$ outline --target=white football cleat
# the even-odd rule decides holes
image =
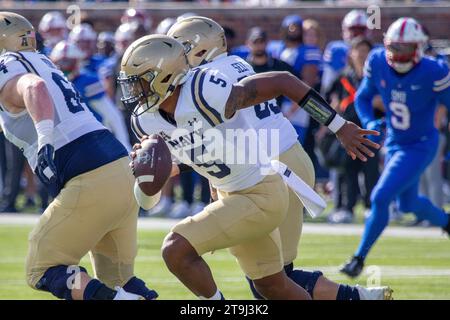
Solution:
[[[353,213],[347,210],[343,209],[339,210],[332,213],[328,216],[328,222],[334,224],[349,224],[353,222],[354,218]]]
[[[380,287],[372,287],[368,288],[357,285],[356,286],[356,287],[359,293],[360,299],[361,300],[393,300],[393,299],[392,295],[393,291],[390,287],[386,286]]]
[[[117,292],[113,300],[145,300],[142,296],[125,291],[123,288],[119,287],[116,287],[114,288]]]

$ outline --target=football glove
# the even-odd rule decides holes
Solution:
[[[38,153],[37,166],[36,173],[41,181],[45,184],[51,184],[55,182],[57,178],[57,171],[56,166],[54,162],[54,148],[51,144],[46,144],[42,146]]]

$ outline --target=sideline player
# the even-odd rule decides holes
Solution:
[[[250,125],[237,111],[241,109],[268,101],[280,95],[284,95],[297,102],[317,119],[335,132],[352,158],[358,157],[363,160],[374,154],[366,146],[379,147],[364,136],[379,132],[364,130],[340,118],[326,102],[313,90],[289,73],[281,72],[265,73],[248,77],[237,84],[218,70],[197,68],[190,72],[184,49],[181,43],[170,37],[161,35],[154,35],[138,39],[127,50],[122,60],[121,71],[118,80],[122,87],[123,101],[128,107],[134,108],[134,126],[139,136],[155,133],[160,134],[167,143],[173,155],[182,162],[191,166],[199,173],[209,179],[218,190],[219,200],[207,206],[201,213],[183,220],[174,227],[163,242],[162,254],[168,268],[196,295],[202,299],[218,299],[223,298],[214,281],[210,269],[201,256],[205,253],[227,247],[237,259],[245,274],[252,279],[258,292],[267,299],[309,299],[311,295],[286,276],[283,267],[280,236],[278,227],[285,218],[288,207],[288,189],[278,175],[263,175],[260,163],[237,164],[226,160],[242,151],[232,138],[227,137],[226,130],[251,129]],[[202,135],[213,128],[224,136],[224,157],[218,156],[221,146],[205,142]]]
[[[29,248],[26,263],[26,281],[32,288],[49,292],[61,299],[94,300],[156,298],[156,292],[147,289],[144,282],[134,276],[134,261],[137,250],[136,228],[138,207],[133,194],[133,176],[129,173],[127,152],[108,130],[96,120],[72,85],[45,55],[36,52],[36,42],[34,28],[28,20],[17,14],[9,12],[0,12],[0,106],[0,123],[6,138],[22,149],[31,167],[54,198],[29,236]],[[82,257],[90,251],[96,276],[103,282],[89,276],[84,268],[78,265]]]
[[[420,177],[434,157],[438,146],[438,132],[434,125],[434,119],[437,105],[439,101],[450,108],[450,73],[447,65],[443,62],[424,55],[423,51],[427,38],[420,24],[415,19],[403,17],[395,21],[388,29],[384,38],[384,48],[375,49],[367,59],[365,69],[365,75],[356,97],[356,109],[364,128],[376,128],[379,123],[375,119],[371,101],[376,94],[380,94],[386,109],[386,119],[387,133],[385,145],[387,149],[384,170],[371,195],[372,207],[371,214],[367,220],[365,230],[359,246],[353,257],[340,271],[351,277],[357,277],[361,272],[368,253],[389,222],[389,204],[395,199],[401,212],[412,212],[420,219],[427,219],[434,225],[442,227],[450,235],[449,215],[432,204],[429,199],[419,195],[418,190]]]
[[[321,93],[324,94],[329,91],[333,83],[338,77],[347,64],[348,60],[348,55],[352,40],[358,37],[370,38],[370,34],[368,26],[368,18],[366,13],[364,10],[354,9],[346,14],[342,21],[342,40],[336,40],[328,43],[325,49],[323,57],[324,64],[323,69],[323,73],[321,81]]]

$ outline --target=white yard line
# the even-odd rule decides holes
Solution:
[[[361,235],[364,229],[364,225],[332,225],[321,223],[306,223],[303,227],[303,234],[310,234],[337,235]],[[447,237],[440,228],[396,227],[389,227],[383,232],[383,237],[412,238],[430,238],[441,239]],[[138,222],[138,228],[144,230],[157,230],[166,231],[173,227],[179,220],[158,218],[140,218]],[[40,215],[32,214],[0,214],[0,225],[35,225]]]
[[[450,278],[450,268],[447,269],[443,268],[429,268],[413,266],[384,267],[382,265],[379,270],[380,279],[414,278],[443,277]],[[325,276],[331,277],[335,280],[342,279],[348,279],[346,276],[339,272],[339,266],[316,266],[313,268],[306,267],[305,270],[319,270],[323,272]],[[244,277],[231,277],[224,275],[216,277],[218,279],[229,282],[241,282]],[[0,287],[5,284],[18,281],[23,282],[25,280],[17,279],[1,279],[0,283]],[[154,278],[151,282],[177,282],[177,279],[160,279]],[[360,277],[373,275],[373,273],[363,273]],[[5,264],[9,262],[0,259],[0,264]],[[24,260],[16,261],[20,263]],[[367,266],[367,269],[372,266]],[[235,268],[238,268],[237,264]]]

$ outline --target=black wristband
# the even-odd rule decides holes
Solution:
[[[321,95],[311,88],[305,96],[297,104],[306,111],[310,116],[321,124],[327,126],[332,122],[337,113],[327,102]]]
[[[193,168],[190,166],[183,163],[179,164],[177,164],[178,166],[178,170],[179,168],[180,173],[186,172],[190,172],[193,171]]]

